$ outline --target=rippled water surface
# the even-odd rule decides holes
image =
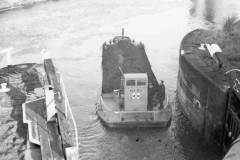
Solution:
[[[68,95],[77,123],[79,135],[79,151],[81,159],[86,160],[184,160],[208,160],[220,159],[219,154],[213,146],[205,144],[198,134],[193,130],[189,123],[180,112],[176,102],[175,106],[175,95],[178,65],[178,52],[180,41],[185,34],[193,29],[212,26],[214,22],[221,24],[223,19],[226,14],[222,14],[221,10],[228,15],[235,15],[238,8],[236,1],[219,0],[217,4],[216,0],[206,4],[204,0],[133,0],[129,1],[119,0],[61,0],[56,2],[50,2],[26,9],[8,12],[0,15],[0,48],[13,47],[12,54],[15,63],[34,61],[42,62],[40,52],[42,48],[47,48],[51,54],[56,65],[63,75],[67,89]],[[164,79],[169,93],[174,110],[174,116],[170,127],[166,129],[107,129],[100,123],[95,113],[95,104],[99,97],[101,85],[101,44],[112,37],[120,34],[122,26],[125,28],[126,34],[137,41],[141,41],[145,44],[152,67],[158,80]]]

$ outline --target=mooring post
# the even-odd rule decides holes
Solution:
[[[151,112],[153,113],[153,120],[156,120],[156,112],[155,111]]]
[[[124,39],[124,28],[122,28],[122,39]]]

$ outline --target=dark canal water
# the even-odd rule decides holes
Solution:
[[[237,1],[223,0],[179,0],[133,0],[129,1],[113,0],[62,0],[55,2],[50,2],[26,9],[8,12],[0,15],[0,50],[12,47],[13,62],[17,63],[33,61],[37,62],[41,62],[41,56],[40,52],[42,48],[47,48],[51,54],[56,65],[63,75],[69,98],[77,123],[79,136],[79,152],[82,160],[214,160],[221,159],[217,150],[212,145],[206,144],[196,132],[192,128],[190,124],[179,111],[177,103],[175,103],[175,95],[178,66],[178,51],[180,42],[183,36],[188,32],[196,28],[203,28],[215,26],[220,26],[226,16],[234,15],[239,8]],[[120,129],[107,129],[100,123],[95,113],[95,104],[99,97],[101,85],[101,46],[103,42],[115,36],[120,34],[122,26],[125,28],[126,34],[137,41],[141,41],[145,44],[150,61],[155,74],[158,80],[164,79],[174,110],[174,116],[170,127],[166,129],[134,129],[130,130]]]

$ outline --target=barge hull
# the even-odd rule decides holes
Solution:
[[[226,96],[226,91],[219,88],[207,78],[205,77],[204,73],[202,73],[192,66],[192,65],[184,55],[180,55],[179,62],[179,67],[177,87],[177,97],[181,108],[184,114],[191,122],[193,127],[199,131],[199,133],[203,135],[207,141],[211,141],[213,139],[219,142],[221,141],[222,133],[222,127],[224,119],[224,115]],[[213,100],[217,97],[218,100]]]
[[[111,122],[107,120],[107,117],[105,117],[103,111],[97,111],[97,115],[98,115],[101,121],[106,126],[110,128],[141,128],[163,128],[169,126],[171,121],[171,117],[167,118],[165,119],[167,120],[159,121],[134,121],[136,122],[130,121],[123,121]]]
[[[104,124],[112,128],[119,128],[124,127],[128,128],[135,127],[166,127],[171,118],[171,107],[168,102],[168,96],[165,95],[165,88],[163,81],[159,84],[153,72],[145,50],[144,43],[137,43],[124,35],[124,29],[121,36],[118,36],[103,44],[102,57],[102,92],[99,103],[97,105],[97,115]]]

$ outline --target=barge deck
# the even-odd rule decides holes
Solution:
[[[27,160],[53,159],[66,160],[71,158],[74,159],[78,159],[78,147],[77,130],[74,118],[71,111],[67,98],[63,82],[59,73],[57,73],[51,59],[44,59],[43,65],[41,64],[30,63],[15,65],[9,65],[6,67],[0,69],[1,78],[0,101],[1,108],[0,117],[1,128],[0,138],[1,142],[0,147],[2,149],[0,154],[2,159],[29,159]]]
[[[172,114],[172,109],[167,96],[165,93],[165,87],[163,83],[160,86],[151,68],[150,63],[146,54],[144,45],[140,42],[138,43],[128,37],[124,36],[124,29],[121,36],[114,37],[109,43],[105,42],[103,45],[102,54],[102,72],[103,76],[102,85],[102,93],[99,101],[97,105],[97,114],[101,121],[109,127],[165,127],[170,123]]]

